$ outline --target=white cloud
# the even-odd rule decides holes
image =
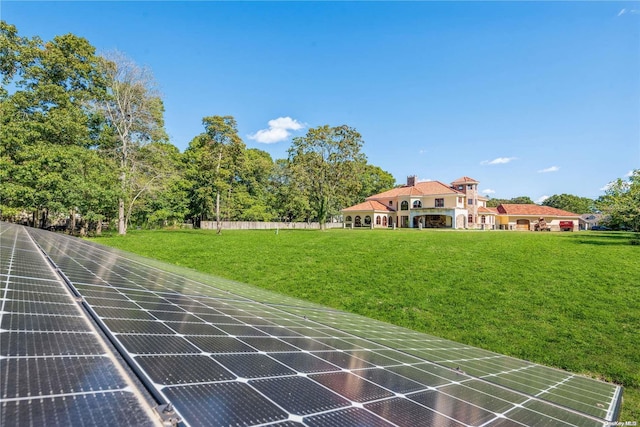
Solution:
[[[632,170],[631,170],[624,176],[626,177],[630,177],[632,176],[634,171]]]
[[[547,168],[536,171],[539,173],[546,173],[555,172],[559,170],[560,168],[557,166],[554,166]]]
[[[640,10],[632,9],[630,9],[622,8],[617,15],[619,17],[626,14],[633,15],[635,15],[640,14]]]
[[[599,190],[605,192],[611,190],[614,186],[617,187],[622,190],[626,190],[630,188],[631,183],[628,181],[621,180],[620,184],[618,184],[618,181],[613,181],[600,188]]]
[[[535,201],[536,204],[540,204],[544,202],[545,200],[549,198],[549,196],[545,195],[544,195],[540,197]]]
[[[291,134],[290,130],[298,130],[303,129],[305,125],[290,117],[279,117],[268,122],[269,128],[260,130],[253,134],[248,136],[248,138],[260,143],[271,144],[286,140]]]
[[[481,162],[481,165],[488,165],[505,164],[510,162],[516,159],[516,157],[499,157],[492,160],[486,160]]]
[[[609,190],[611,187],[613,183],[611,182],[609,183],[608,183],[599,189],[601,191],[605,191],[605,192]]]
[[[495,190],[491,189],[486,189],[481,192],[484,194],[495,194],[496,192]]]

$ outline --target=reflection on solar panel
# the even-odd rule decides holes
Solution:
[[[1,347],[2,413],[1,426],[33,423],[66,424],[77,423],[103,425],[118,417],[117,425],[150,423],[148,406],[171,404],[183,425],[358,426],[518,426],[526,425],[601,426],[616,420],[622,391],[616,386],[279,295],[242,284],[196,273],[58,234],[1,223],[2,336]],[[129,368],[118,369],[82,314],[87,312],[120,354]],[[35,241],[84,306],[84,313],[35,248]],[[150,403],[132,391],[140,380],[154,399]],[[135,379],[122,376],[126,369],[136,373]]]
[[[0,426],[43,425],[157,425],[157,418],[152,414],[148,403],[125,373],[66,285],[49,265],[43,255],[24,228],[2,224],[0,230],[0,331]]]

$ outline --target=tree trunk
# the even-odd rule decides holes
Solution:
[[[96,235],[99,236],[102,234],[102,219],[99,219],[96,224]]]
[[[75,215],[75,211],[73,208],[70,212],[70,227],[69,234],[72,235],[73,235],[75,231],[76,221]]]
[[[125,206],[123,198],[119,199],[118,212],[118,233],[121,235],[125,235],[126,233],[125,210]]]
[[[220,191],[221,190],[217,189],[216,196],[216,222],[217,234],[221,234],[220,213]],[[216,177],[219,177],[219,173],[221,166],[222,155],[223,147],[221,143],[216,170]]]
[[[39,221],[38,228],[42,229],[46,228],[47,216],[47,212],[46,208],[40,212],[40,216]]]
[[[216,224],[217,234],[221,234],[222,226],[221,228],[220,217],[220,193],[221,192],[217,191],[216,198]]]
[[[125,214],[125,202],[124,198],[126,194],[126,174],[125,169],[128,165],[126,151],[127,146],[124,142],[122,149],[122,157],[120,161],[120,165],[121,169],[119,177],[122,193],[121,197],[119,198],[118,209],[118,233],[121,235],[126,235],[127,229],[127,224]]]
[[[326,230],[327,203],[328,205],[328,203],[325,197],[322,197],[320,201],[320,205],[318,215],[319,226],[320,230]]]

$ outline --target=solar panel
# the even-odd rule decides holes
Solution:
[[[116,358],[109,350],[101,336],[89,320],[64,282],[57,276],[24,228],[0,224],[0,284],[1,288],[0,313],[0,426],[44,425],[157,425],[157,419],[150,410],[151,406],[132,380],[124,372]]]
[[[201,274],[59,234],[2,224],[0,270],[3,284],[2,335],[2,379],[6,389],[30,393],[41,392],[45,383],[68,389],[71,380],[58,376],[78,366],[77,372],[89,372],[113,361],[104,357],[104,348],[87,319],[87,313],[126,362],[131,383],[142,382],[154,400],[137,399],[129,418],[149,416],[144,407],[171,404],[183,425],[366,426],[479,426],[566,425],[602,426],[616,419],[621,399],[620,387],[332,309],[265,291],[248,285]],[[135,395],[123,383],[122,369],[98,375],[85,375],[99,392],[73,391],[51,394],[52,399],[72,392],[111,402],[121,397],[130,406]],[[38,400],[32,397],[14,397],[2,392],[2,425],[18,425],[12,416],[21,399]],[[34,384],[22,381],[27,368],[42,373]],[[41,419],[52,406],[61,408],[58,400],[51,400],[34,419]],[[82,400],[69,415],[88,408],[93,401]],[[34,241],[58,270],[53,275]],[[74,294],[65,289],[62,276]],[[30,412],[22,413],[21,423]]]

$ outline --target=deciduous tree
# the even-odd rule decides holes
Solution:
[[[34,211],[34,225],[45,226],[48,214],[63,211],[68,212],[78,206],[79,195],[86,183],[81,166],[85,151],[96,145],[99,134],[98,122],[87,105],[104,96],[104,81],[94,49],[87,40],[70,34],[55,37],[46,43],[37,37],[30,39],[18,36],[17,28],[2,21],[0,27],[0,66],[3,85],[0,95],[0,162],[1,166],[0,207],[5,213],[7,208],[13,211]]]
[[[589,213],[593,212],[594,206],[594,200],[584,197],[567,194],[561,194],[559,195],[554,195],[544,200],[542,205],[552,207],[574,213],[581,214]]]
[[[138,160],[129,180],[131,198],[127,208],[127,224],[134,218],[138,224],[149,226],[165,225],[184,221],[188,214],[188,182],[184,175],[184,164],[182,160],[183,156],[176,147],[169,143],[153,142],[141,148],[137,156]]]
[[[395,186],[395,178],[388,172],[377,166],[368,163],[363,166],[359,176],[361,183],[361,187],[360,191],[355,198],[351,200],[350,204],[356,204],[362,202],[368,197],[375,194],[391,189]]]
[[[640,169],[635,169],[627,181],[620,178],[609,184],[605,195],[601,197],[597,200],[596,204],[603,214],[607,215],[609,224],[615,228],[626,228],[638,232],[640,231]]]
[[[108,128],[104,130],[111,138],[104,143],[102,148],[110,151],[112,156],[119,161],[119,181],[121,193],[118,203],[118,234],[127,234],[127,205],[131,206],[137,194],[136,186],[131,181],[135,171],[146,167],[138,163],[142,160],[138,155],[142,146],[153,141],[163,142],[168,139],[165,132],[163,119],[164,107],[155,86],[155,82],[150,71],[137,65],[121,53],[115,52],[104,57],[102,68],[107,78],[107,95],[102,101],[95,104],[96,110],[102,114]]]
[[[352,194],[357,194],[360,190],[362,185],[359,176],[366,159],[361,150],[364,143],[360,134],[353,128],[344,125],[336,127],[324,126],[310,129],[304,137],[297,137],[293,139],[291,147],[288,152],[294,185],[300,186],[308,199],[311,207],[315,210],[321,229],[325,229],[329,212],[339,210]]]
[[[302,185],[298,185],[294,177],[290,161],[287,159],[279,159],[275,161],[273,171],[269,183],[270,192],[274,195],[274,209],[279,220],[285,222],[308,221],[312,215],[312,210],[307,196]]]
[[[492,198],[487,201],[487,207],[496,207],[502,204],[534,204],[533,200],[527,196],[520,196],[512,199],[504,199]]]
[[[231,193],[238,182],[244,161],[245,144],[238,135],[236,120],[231,116],[211,116],[203,118],[204,132],[194,138],[190,143],[186,153],[190,168],[188,177],[192,184],[191,197],[191,206],[193,214],[200,220],[207,219],[214,213],[217,226],[217,232],[221,233],[221,220],[223,196]]]

